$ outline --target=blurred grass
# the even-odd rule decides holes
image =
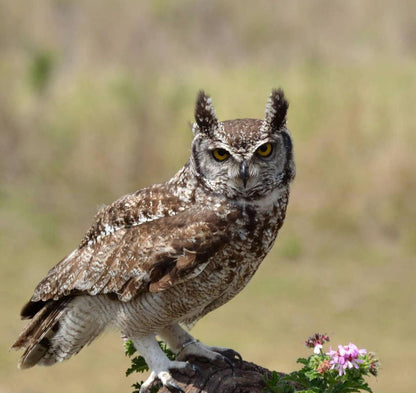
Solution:
[[[144,186],[169,178],[189,157],[190,129],[196,92],[202,87],[212,95],[220,119],[263,116],[266,99],[272,87],[282,86],[290,101],[289,124],[294,139],[298,173],[292,191],[287,219],[274,248],[249,286],[232,302],[203,319],[193,330],[196,336],[207,343],[234,347],[247,359],[285,372],[296,368],[295,359],[305,351],[303,340],[316,331],[330,333],[334,344],[352,342],[378,352],[384,368],[372,386],[377,393],[416,389],[413,372],[416,317],[415,275],[416,237],[416,155],[415,116],[416,88],[414,4],[381,1],[377,8],[369,1],[332,2],[314,1],[272,2],[260,1],[248,10],[238,2],[194,1],[131,3],[49,1],[0,3],[0,229],[1,265],[0,308],[4,315],[0,324],[0,392],[99,392],[128,391],[133,379],[123,378],[127,363],[117,332],[107,333],[72,360],[50,369],[38,368],[22,372],[16,370],[17,354],[6,352],[23,325],[18,319],[18,310],[50,267],[77,245],[99,205]]]

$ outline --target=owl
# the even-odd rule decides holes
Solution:
[[[192,355],[215,361],[231,362],[228,358],[238,356],[237,352],[226,348],[207,346],[193,338],[187,329],[203,316],[227,302],[245,287],[271,248],[284,221],[288,202],[290,184],[296,174],[291,137],[286,125],[288,103],[281,89],[274,89],[267,101],[264,120],[252,119],[218,120],[210,97],[201,90],[197,97],[190,159],[171,179],[122,197],[98,212],[94,223],[84,236],[79,246],[52,268],[36,287],[31,298],[21,311],[21,318],[30,320],[11,348],[24,350],[18,366],[23,369],[38,365],[51,365],[69,358],[95,339],[108,326],[113,326],[130,339],[149,365],[151,373],[140,390],[145,393],[156,380],[166,386],[181,391],[170,371],[193,372],[193,366],[184,360]],[[162,338],[177,355],[176,360],[169,360],[159,346],[155,335]]]

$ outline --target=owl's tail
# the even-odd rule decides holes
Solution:
[[[86,345],[92,342],[105,328],[106,322],[95,313],[89,298],[85,296],[65,297],[58,300],[54,300],[35,302],[28,302],[23,308],[21,312],[22,319],[31,319],[10,349],[21,349],[25,350],[18,364],[19,369],[29,368],[38,365],[52,365],[68,358],[77,353]]]

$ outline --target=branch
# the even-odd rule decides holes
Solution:
[[[272,372],[256,364],[238,360],[231,360],[233,367],[218,364],[214,364],[203,359],[191,356],[185,360],[198,367],[201,371],[190,377],[172,369],[172,376],[179,382],[179,386],[187,393],[262,393],[266,387],[265,376],[270,379]],[[162,387],[156,393],[171,393],[168,388]]]

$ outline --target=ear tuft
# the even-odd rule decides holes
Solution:
[[[201,89],[198,94],[196,103],[195,112],[195,120],[200,130],[204,132],[209,133],[215,128],[216,128],[218,124],[218,120],[216,116],[215,110],[213,106],[211,98]]]
[[[284,95],[284,91],[281,88],[277,89],[273,89],[266,106],[265,116],[265,120],[270,126],[273,131],[277,131],[281,128],[286,124],[286,116],[289,104]]]

